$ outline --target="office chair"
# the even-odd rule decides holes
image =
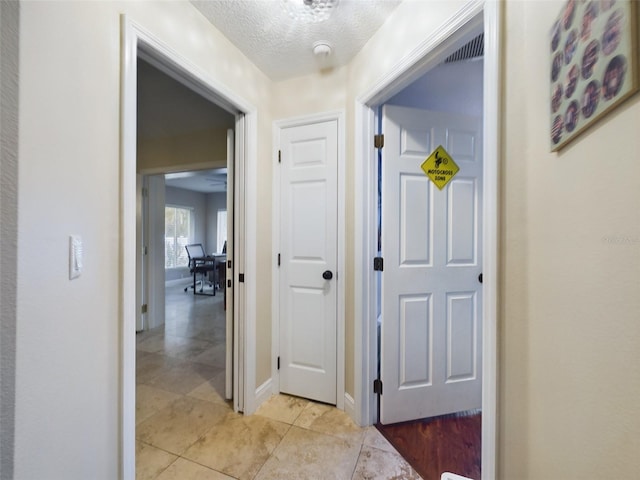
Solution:
[[[191,244],[185,246],[189,259],[189,265],[190,271],[193,275],[193,285],[184,288],[185,293],[189,288],[193,289],[194,295],[204,295],[215,296],[216,287],[208,281],[208,276],[210,272],[214,272],[216,267],[215,263],[215,259],[207,256],[202,245],[203,244]],[[212,293],[204,293],[204,287],[205,282],[212,287]],[[196,289],[196,284],[200,284],[200,288],[199,293]],[[201,275],[201,280],[196,279],[197,275]]]

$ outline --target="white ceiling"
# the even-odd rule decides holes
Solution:
[[[227,168],[218,168],[218,169],[194,171],[169,174],[165,174],[165,184],[170,187],[174,187],[203,193],[226,192],[227,188]]]
[[[316,23],[307,23],[291,18],[285,9],[283,0],[189,0],[197,9],[271,79],[277,81],[310,74],[322,70],[346,65],[360,50],[402,0],[340,0],[327,20]],[[327,41],[333,48],[333,53],[325,58],[317,58],[313,53],[313,44],[319,41]],[[305,0],[288,0],[302,5]]]

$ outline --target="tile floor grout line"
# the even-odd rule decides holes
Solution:
[[[235,480],[239,480],[238,477],[233,476],[222,471],[211,467],[198,461],[189,458],[181,455],[178,457],[188,462],[196,464],[205,468],[212,471],[219,473]]]
[[[364,444],[361,443],[360,448],[360,449],[357,456],[356,457],[356,461],[354,465],[353,470],[350,477],[351,480],[354,480],[354,478],[359,462],[361,454],[362,456],[362,451]]]
[[[170,468],[170,466],[177,462],[177,461],[180,457],[181,456],[176,456],[176,459],[172,460],[174,461],[172,462],[163,469],[152,479],[150,480],[154,480],[160,477],[164,472]]]

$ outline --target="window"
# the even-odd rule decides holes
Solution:
[[[191,233],[191,224],[192,210],[188,208],[169,206],[165,206],[165,268],[169,268],[184,267],[188,266],[188,256],[185,247],[190,243]]]
[[[227,210],[218,210],[217,215],[217,248],[216,252],[221,253],[223,250],[224,244],[227,239]]]

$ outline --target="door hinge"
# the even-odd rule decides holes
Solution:
[[[227,263],[227,268],[230,269],[232,268],[232,260],[228,260]]]
[[[372,260],[374,260],[373,265],[374,271],[383,271],[383,257],[376,257]]]
[[[280,370],[280,358],[278,355],[277,360],[277,370]]]
[[[149,247],[145,246],[143,248],[143,255],[147,255],[148,253],[148,248]]]
[[[380,149],[384,147],[384,135],[382,134],[376,134],[378,135],[374,135],[374,147]]]
[[[281,266],[281,255],[282,254],[278,253],[277,258],[277,263],[278,267]]]
[[[278,153],[278,163],[281,163],[281,150],[279,150]]]
[[[383,384],[381,380],[379,379],[375,379],[373,383],[373,390],[374,394],[382,395],[383,391]]]
[[[227,282],[227,287],[230,288],[232,287],[232,283],[231,279],[228,279]]]
[[[146,314],[148,310],[148,304],[143,304],[141,307],[141,312],[142,314]]]
[[[239,276],[239,281],[240,283],[244,283],[245,281],[245,275],[242,273],[240,273]]]

